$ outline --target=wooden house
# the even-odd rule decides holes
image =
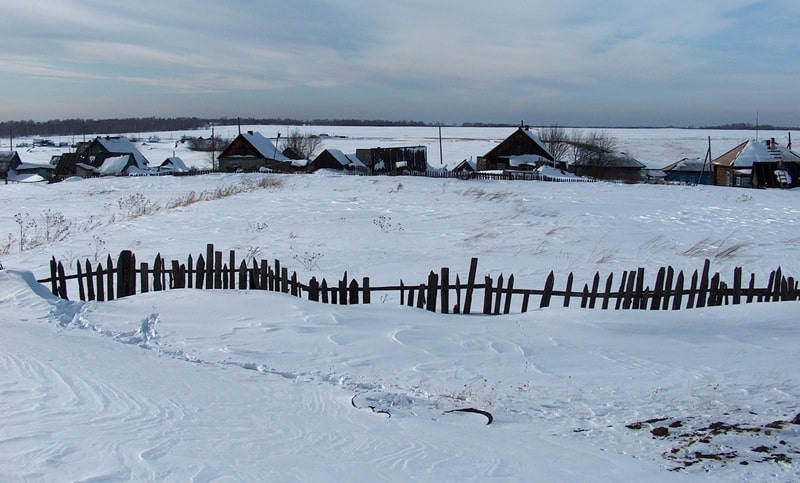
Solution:
[[[161,163],[157,169],[159,173],[165,172],[170,173],[182,173],[189,172],[190,170],[183,161],[180,157],[173,156],[167,158]]]
[[[4,179],[7,180],[9,172],[13,170],[22,163],[21,159],[17,151],[5,151],[0,153],[0,179]]]
[[[480,171],[487,170],[532,170],[543,164],[555,164],[555,158],[538,136],[527,127],[520,127],[499,144],[484,155],[477,158],[476,168]]]
[[[250,131],[240,134],[221,152],[218,158],[219,171],[232,172],[240,171],[251,172],[265,170],[286,172],[293,171],[292,160],[286,156],[268,139],[257,132]]]
[[[684,158],[661,169],[666,175],[664,181],[675,183],[713,185],[712,165],[703,158]]]
[[[401,147],[358,149],[356,151],[356,156],[366,167],[370,173],[389,173],[396,174],[409,171],[428,171],[427,156],[427,150],[425,146],[411,146],[409,147]]]
[[[631,156],[626,153],[611,151],[600,149],[595,149],[585,153],[576,161],[570,165],[570,170],[577,175],[602,180],[618,180],[626,182],[635,183],[642,182],[645,178],[645,172],[646,166]]]
[[[742,143],[712,161],[714,173],[714,184],[721,186],[775,188],[800,186],[800,155],[776,143],[774,138],[765,141],[749,140]]]
[[[366,166],[357,158],[355,154],[344,154],[341,150],[328,148],[322,151],[309,165],[308,169],[312,172],[321,169],[344,170],[359,173],[365,173],[368,171]]]

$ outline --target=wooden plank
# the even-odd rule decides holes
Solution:
[[[773,288],[772,301],[776,302],[781,300],[781,287],[783,280],[782,271],[780,267],[778,267],[775,272],[775,276]]]
[[[417,299],[416,308],[421,309],[423,309],[425,305],[425,298],[426,288],[424,284],[420,284],[418,290],[418,295]]]
[[[308,300],[312,301],[319,302],[320,298],[320,290],[319,283],[315,277],[312,277],[308,285]]]
[[[213,244],[207,244],[207,248],[205,260],[205,288],[210,289],[214,288],[214,254],[215,252]],[[202,288],[200,285],[198,288]]]
[[[140,268],[140,281],[141,293],[149,293],[149,266],[147,262],[142,262]]]
[[[329,303],[329,291],[327,282],[323,277],[323,281],[320,285],[320,289],[321,299],[322,303]]]
[[[445,314],[449,313],[449,293],[450,289],[449,274],[449,268],[443,266],[440,271],[441,289],[440,295],[441,303],[441,313]]]
[[[279,260],[275,259],[273,264],[274,268],[272,280],[270,284],[270,291],[280,291],[280,282],[281,264]]]
[[[698,273],[696,269],[692,276],[691,283],[688,294],[687,306],[686,307],[687,309],[691,309],[695,307],[695,300],[697,296]]]
[[[59,296],[60,293],[58,288],[57,281],[57,262],[54,256],[50,259],[51,283],[51,293],[54,295]]]
[[[599,286],[600,278],[599,272],[596,272],[593,280],[592,287],[589,300],[589,305],[587,306],[591,309],[594,309],[596,304],[596,298],[597,300]]]
[[[461,306],[461,283],[459,275],[457,273],[456,278],[455,292],[456,294],[456,303],[453,309],[453,313],[460,314]]]
[[[408,291],[407,306],[409,307],[413,307],[414,301],[414,289],[413,285],[408,287]]]
[[[347,305],[347,272],[345,272],[343,278],[339,281],[338,286],[338,292],[339,304],[343,305]]]
[[[493,294],[494,300],[494,307],[492,311],[494,315],[500,315],[500,308],[502,300],[502,290],[504,282],[504,276],[501,274],[499,275],[496,289],[492,291],[494,295]]]
[[[628,271],[623,271],[621,281],[618,290],[617,297],[615,305],[615,310],[620,310],[624,297],[624,292],[627,282],[628,275]]]
[[[113,300],[115,292],[114,289],[114,267],[113,262],[109,254],[107,258],[106,273],[106,280],[107,288],[106,292],[107,300]]]
[[[103,281],[104,273],[103,269],[102,264],[98,264],[95,274],[97,289],[97,296],[96,301],[105,301],[104,284],[104,279]]]
[[[223,285],[223,276],[222,251],[214,251],[213,257],[214,261],[213,280],[213,289],[222,289]]]
[[[589,289],[588,284],[584,284],[583,291],[582,289],[581,296],[581,308],[586,308],[588,304],[589,293]]]
[[[242,259],[239,269],[238,286],[239,290],[244,290],[248,289],[248,281],[249,271],[247,263]]]
[[[475,285],[475,281],[477,269],[478,259],[474,257],[471,259],[469,272],[466,289],[466,293],[464,302],[463,311],[464,314],[469,314],[471,309],[472,298]]]
[[[281,270],[281,290],[279,290],[283,293],[289,293],[289,282],[288,267],[282,267]]]
[[[635,287],[636,283],[636,271],[629,271],[628,276],[627,284],[625,288],[625,292],[622,309],[627,310],[632,307]]]
[[[190,253],[187,260],[187,288],[193,288],[194,272],[193,258]]]
[[[491,314],[492,293],[493,279],[487,275],[484,281],[484,287],[483,308],[482,313],[486,315]]]
[[[289,293],[294,296],[300,296],[300,289],[297,276],[297,272],[293,270],[290,280]]]
[[[222,281],[222,289],[225,290],[234,287],[229,287],[229,275],[232,271],[225,263],[220,270],[220,277]]]
[[[87,294],[87,298],[90,302],[96,300],[94,285],[94,272],[92,271],[92,267],[91,263],[87,258],[86,262],[86,270]]]
[[[655,286],[652,295],[650,310],[659,310],[661,307],[662,299],[664,291],[664,283],[666,276],[666,267],[661,267],[657,274]]]
[[[705,306],[706,302],[709,283],[709,276],[710,262],[707,258],[704,262],[704,265],[700,281],[697,298],[697,307],[701,308]]]
[[[400,283],[400,304],[401,306],[405,305],[405,286],[403,281],[401,278]]]
[[[528,310],[530,296],[530,292],[525,292],[523,295],[523,299],[521,309],[521,313],[526,313]]]
[[[601,307],[604,311],[608,309],[609,301],[611,297],[611,291],[613,283],[613,272],[607,278],[605,285],[605,291],[604,289],[603,299]]]
[[[157,254],[154,262],[153,275],[153,291],[160,291],[165,290],[162,283],[161,272],[162,268],[161,259],[161,255]]]
[[[198,258],[196,269],[196,282],[195,287],[202,290],[204,286],[210,288],[211,284],[207,284],[208,277],[205,275],[208,273],[207,269],[205,265],[205,259],[201,254]]]
[[[637,270],[636,282],[636,286],[634,298],[633,303],[633,309],[642,309],[646,308],[646,302],[644,294],[644,268],[640,267]]]
[[[425,307],[427,311],[435,312],[436,308],[438,287],[438,275],[432,271],[429,272],[428,279],[426,299],[426,303]]]
[[[572,288],[574,279],[572,271],[568,276],[566,285],[565,289],[565,293],[563,303],[563,307],[569,307],[570,300],[572,293]]]
[[[268,261],[263,258],[260,263],[260,267],[259,286],[261,290],[269,290],[269,269],[270,269]]]
[[[371,304],[371,298],[370,281],[369,277],[363,277],[362,282],[362,290],[363,294],[362,297],[364,304]]]
[[[130,268],[128,271],[128,283],[131,291],[131,295],[136,295],[136,258],[135,253],[131,253],[131,257]]]
[[[79,300],[84,301],[86,300],[86,295],[84,287],[83,275],[80,262],[76,263],[77,271],[77,278],[79,289]]]
[[[228,265],[229,269],[229,277],[228,284],[230,289],[235,289],[236,275],[235,267],[237,266],[235,262],[235,250],[229,250],[229,261]]]
[[[177,260],[171,260],[171,267],[170,274],[171,282],[169,287],[175,289],[184,288],[185,282],[183,278],[182,273],[181,266]]]
[[[359,287],[358,282],[353,278],[348,285],[348,304],[355,305],[359,304]]]
[[[506,291],[505,299],[505,303],[503,311],[504,314],[509,314],[511,307],[511,301],[513,293],[514,281],[514,276],[512,273],[509,277],[507,286]]]
[[[742,267],[734,267],[734,275],[732,299],[732,302],[735,306],[741,303],[742,274]]]
[[[666,277],[664,286],[664,290],[662,294],[662,310],[669,310],[670,306],[670,299],[672,295],[673,291],[674,270],[672,266],[668,266],[667,269]]]
[[[551,299],[554,283],[554,273],[555,272],[551,271],[548,276],[546,280],[545,285],[540,303],[540,308],[549,307]]]
[[[715,273],[711,278],[707,298],[707,307],[716,306],[720,305],[719,294],[719,290],[720,278],[719,273]]]

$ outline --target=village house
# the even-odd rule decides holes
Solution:
[[[65,153],[60,156],[54,169],[54,180],[60,180],[72,176],[87,177],[101,175],[110,176],[133,175],[146,174],[149,170],[148,161],[145,157],[127,138],[106,136],[102,137],[98,136],[90,142],[79,145],[74,153]]]
[[[521,170],[532,170],[544,164],[555,164],[555,158],[538,136],[527,127],[520,127],[504,140],[484,155],[477,158],[476,167],[477,171],[492,170],[504,170],[508,169]]]
[[[9,172],[13,170],[22,163],[19,155],[17,151],[5,151],[0,153],[0,179],[8,180],[8,176]]]
[[[666,175],[664,180],[668,182],[688,184],[697,184],[708,185],[713,184],[713,180],[711,163],[707,162],[705,158],[684,158],[661,169]]]
[[[800,156],[786,147],[778,145],[773,138],[763,141],[751,139],[742,143],[712,161],[714,172],[714,184],[721,186],[775,188],[800,186]]]
[[[258,132],[249,131],[240,134],[217,156],[219,171],[234,172],[238,171],[253,172],[261,170],[288,172],[295,170],[296,168],[291,159],[278,150],[277,146]]]
[[[600,180],[618,180],[631,183],[637,183],[645,180],[645,165],[626,153],[599,149],[591,149],[570,165],[570,170],[577,175]]]
[[[356,173],[363,174],[367,173],[368,169],[354,154],[344,154],[341,150],[328,148],[324,150],[309,164],[308,168],[310,172],[322,169],[344,170]]]

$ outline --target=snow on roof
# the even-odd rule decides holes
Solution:
[[[128,165],[131,154],[125,154],[123,155],[106,158],[101,166],[96,171],[101,175],[121,175]]]
[[[800,162],[800,156],[785,147],[775,144],[772,150],[769,149],[765,142],[752,139],[748,141],[735,157],[730,165],[733,167],[752,167],[753,163],[758,162],[770,162],[774,161],[793,162]]]
[[[147,159],[142,154],[127,138],[121,137],[96,137],[97,141],[110,153],[121,154],[129,154],[133,155],[137,165],[144,170],[147,167],[148,163]]]
[[[528,129],[522,129],[522,131],[536,143],[549,155],[551,159],[555,159],[555,158],[546,146],[536,134],[532,131]]]
[[[271,141],[258,132],[248,132],[240,134],[265,158],[272,159],[281,162],[290,162],[292,161],[279,150],[276,147]]]
[[[709,171],[710,169],[709,163],[706,163],[705,158],[695,157],[697,158],[684,158],[674,163],[663,168],[664,171],[683,171],[694,172]]]
[[[344,167],[351,166],[355,168],[366,168],[366,165],[357,158],[355,154],[344,154],[341,150],[332,148],[326,149],[331,156]]]
[[[161,167],[171,167],[174,171],[185,172],[190,170],[186,165],[181,158],[172,156],[174,157],[168,157],[161,165]]]

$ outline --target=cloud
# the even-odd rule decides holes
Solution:
[[[672,113],[683,97],[711,91],[718,103],[735,102],[748,88],[761,91],[762,102],[775,107],[798,101],[777,100],[770,92],[785,92],[796,69],[799,6],[790,1],[638,1],[609,0],[602,4],[581,0],[555,2],[510,0],[446,2],[411,0],[400,2],[366,2],[362,0],[296,0],[291,2],[231,0],[104,2],[89,0],[47,0],[34,4],[0,0],[9,28],[0,29],[0,39],[7,47],[0,71],[40,82],[86,83],[83,94],[76,86],[70,93],[90,99],[101,82],[108,94],[121,100],[134,97],[130,89],[144,89],[180,110],[180,101],[195,102],[194,96],[211,95],[235,105],[267,110],[272,104],[323,117],[340,117],[336,113],[370,109],[407,118],[418,118],[407,110],[454,115],[468,111],[487,119],[540,110],[543,105],[558,118],[559,105],[577,123],[583,110],[588,118],[597,117],[587,100],[600,100],[606,106],[638,104],[651,111],[660,107]],[[14,76],[4,74],[0,88],[12,96],[26,96],[29,91],[11,83]],[[689,104],[684,120],[696,114]],[[777,75],[769,75],[769,66],[777,66]],[[16,97],[13,105],[25,104]]]

